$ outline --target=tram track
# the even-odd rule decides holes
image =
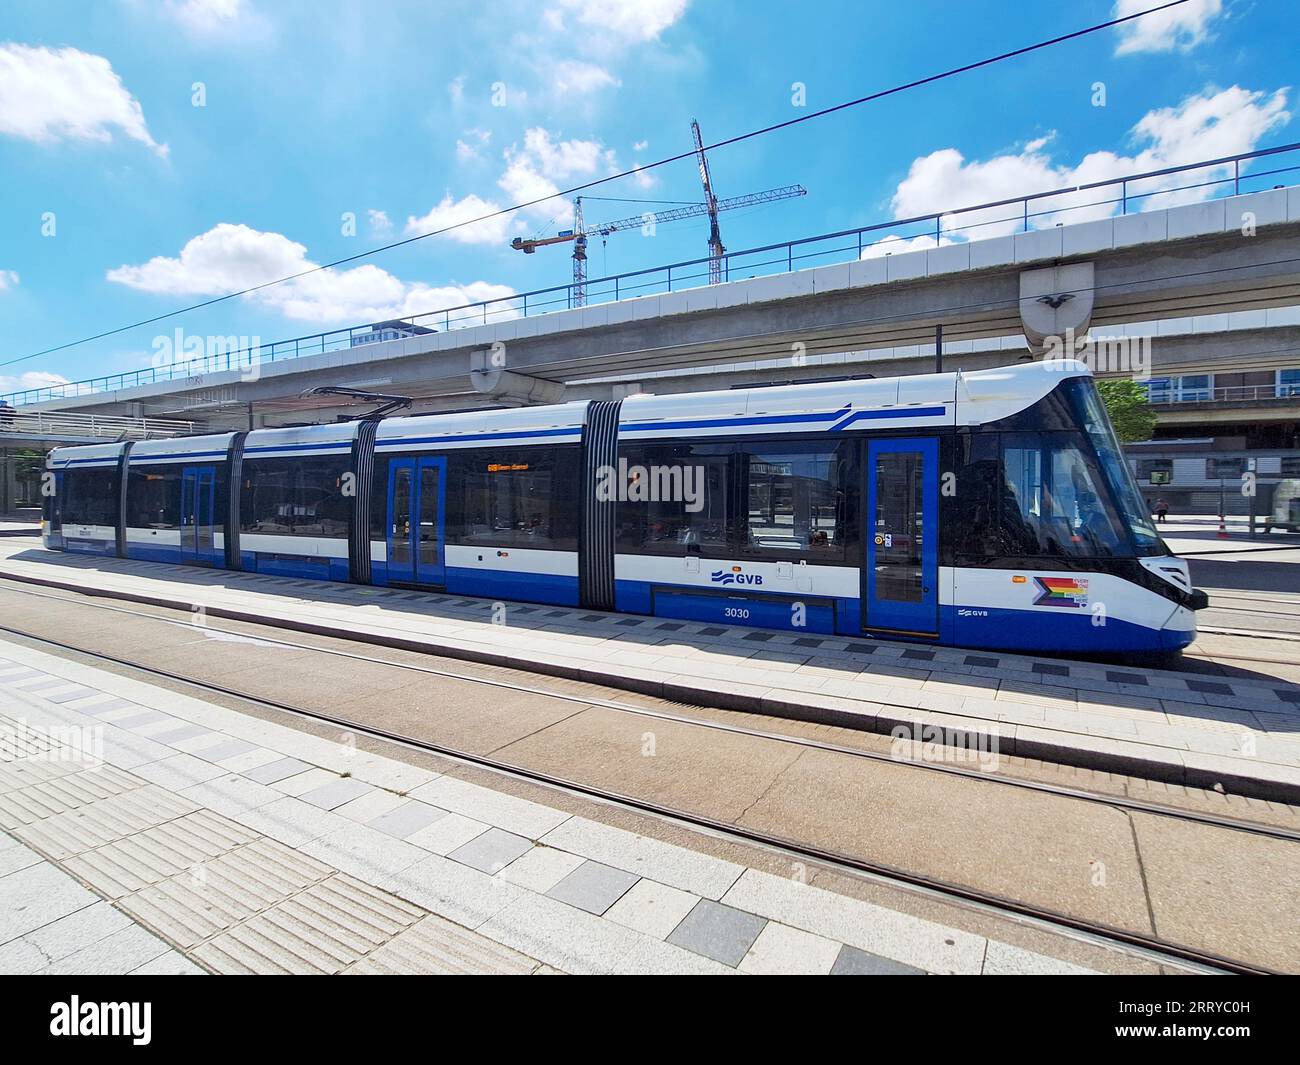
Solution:
[[[811,861],[829,869],[920,894],[988,916],[999,917],[1096,946],[1116,950],[1142,960],[1204,974],[1277,975],[1278,971],[1258,964],[1073,915],[945,879],[922,874],[833,849],[725,821],[703,814],[453,747],[342,716],[326,713],[144,664],[0,625],[2,633],[141,673],[147,677],[238,700],[299,719],[463,764],[705,833],[724,840],[745,844],[800,861]]]
[[[386,659],[382,657],[217,627],[208,621],[200,628],[235,638],[296,651],[307,652],[550,699],[730,734],[791,745],[801,748],[932,772],[1105,806],[1292,842],[1300,842],[1300,831],[1240,818],[1233,818],[1112,794],[1107,794],[1036,780],[1000,775],[970,767],[915,758],[727,722],[716,721],[623,701],[567,692],[444,668]],[[22,588],[6,588],[19,594],[126,615],[174,627],[195,630],[194,621],[164,617],[144,611]],[[49,638],[1,624],[0,632],[41,640]],[[95,655],[99,652],[60,643],[65,649]],[[138,663],[120,661],[123,666],[148,669]],[[242,699],[247,695],[231,692]]]
[[[846,837],[806,835],[804,840],[714,817],[706,805],[694,810],[624,792],[619,787],[585,783],[567,775],[562,764],[548,771],[444,742],[436,736],[414,735],[423,729],[397,729],[276,698],[277,692],[243,690],[11,625],[0,625],[0,633],[148,677],[323,726],[336,728],[590,799],[736,842],[754,845],[802,861],[814,861],[828,869],[970,908],[975,913],[1012,920],[1152,961],[1201,971],[1253,973],[1271,971],[1255,962],[1221,956],[1214,942],[1191,946],[1054,909],[1054,898],[1023,900],[979,885],[980,877],[967,884],[943,877],[944,865],[920,872],[875,858],[869,845],[854,853],[841,848]],[[259,625],[241,621],[244,630],[204,624],[101,602],[76,592],[58,594],[4,585],[5,590],[74,607],[86,607],[172,627],[203,630],[219,640],[245,641],[287,651],[316,654],[366,667],[379,666],[435,679],[560,701],[572,707],[594,707],[715,734],[781,744],[801,751],[854,759],[858,765],[886,763],[897,768],[969,779],[980,784],[1115,809],[1130,817],[1146,815],[1189,825],[1197,832],[1229,832],[1285,848],[1300,840],[1300,833],[1284,827],[1040,781],[923,760],[645,706],[450,669],[254,633]],[[149,604],[149,609],[177,615],[179,608]],[[1214,847],[1230,852],[1233,845],[1227,837]]]

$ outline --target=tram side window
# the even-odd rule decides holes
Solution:
[[[1077,433],[1056,432],[1050,433],[1002,433],[1003,486],[1002,531],[1007,553],[1050,556],[1104,557],[1128,554],[1123,525],[1113,507],[1099,469]]]
[[[65,525],[115,526],[118,520],[119,488],[118,472],[115,468],[72,469],[65,473],[63,480],[62,520]]]
[[[1004,549],[1000,516],[1002,495],[1006,485],[1000,476],[1000,435],[994,431],[960,436],[957,442],[957,475],[952,498],[952,534],[955,552],[960,555],[988,557],[1024,550],[1023,542],[1008,550]]]
[[[843,498],[839,451],[817,444],[746,442],[738,445],[737,458],[745,494],[743,546],[758,554],[807,553],[814,557],[843,556],[843,547],[840,526],[843,510]]]
[[[682,554],[687,548],[724,549],[729,543],[730,508],[729,487],[733,482],[727,473],[734,460],[734,447],[728,443],[668,444],[631,444],[620,449],[620,463],[610,483],[611,498],[616,498],[616,550],[632,553]]]
[[[271,459],[246,460],[243,467],[240,503],[241,532],[293,536],[340,538],[348,536],[351,499],[344,494],[344,477],[350,470],[349,460],[345,455],[314,458]]]
[[[165,530],[172,530],[180,528],[181,490],[181,467],[147,466],[129,470],[126,512],[126,524],[128,528]]]
[[[454,474],[450,483],[463,486],[458,510],[449,502],[448,538],[460,544],[576,551],[580,505],[581,479],[579,450],[575,447],[558,451],[544,448],[478,452],[456,456],[453,471],[459,466],[459,479]]]

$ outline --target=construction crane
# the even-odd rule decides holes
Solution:
[[[713,191],[709,168],[698,120],[692,119],[692,133],[705,199],[705,204],[710,221],[709,251],[710,271],[710,284],[721,283],[721,259],[726,250],[721,241],[718,219],[718,201]]]
[[[604,238],[615,232],[705,215],[710,219],[709,250],[709,284],[721,282],[721,262],[726,250],[721,241],[718,214],[728,210],[806,195],[806,189],[798,184],[719,200],[714,193],[698,123],[692,120],[692,131],[705,198],[703,203],[694,203],[651,214],[647,213],[587,227],[584,222],[582,197],[574,200],[574,227],[549,237],[513,238],[510,247],[532,255],[538,248],[572,242],[573,275],[572,302],[574,307],[585,305],[587,246],[589,234],[597,234]]]

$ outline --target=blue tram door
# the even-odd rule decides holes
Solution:
[[[387,542],[387,573],[389,582],[445,585],[444,531],[445,478],[446,459],[438,458],[394,459],[389,468]]]
[[[216,508],[216,471],[213,465],[185,467],[182,472],[181,491],[181,548],[183,561],[187,563],[211,563],[217,561],[216,534],[217,523]]]
[[[938,443],[936,439],[890,439],[869,441],[867,471],[867,519],[865,524],[864,629],[910,635],[938,635],[937,490]]]

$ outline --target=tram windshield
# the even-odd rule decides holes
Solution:
[[[1064,381],[1041,408],[1031,410],[1001,430],[974,434],[964,443],[962,480],[957,491],[959,518],[952,534],[959,554],[989,557],[1067,557],[1097,559],[1156,555],[1168,553],[1151,521],[1093,383],[1084,377]]]
[[[1132,537],[1138,555],[1164,554],[1165,549],[1123,454],[1117,438],[1094,383],[1087,379],[1079,379],[1075,392],[1078,413],[1084,430],[1094,447],[1117,507]]]

